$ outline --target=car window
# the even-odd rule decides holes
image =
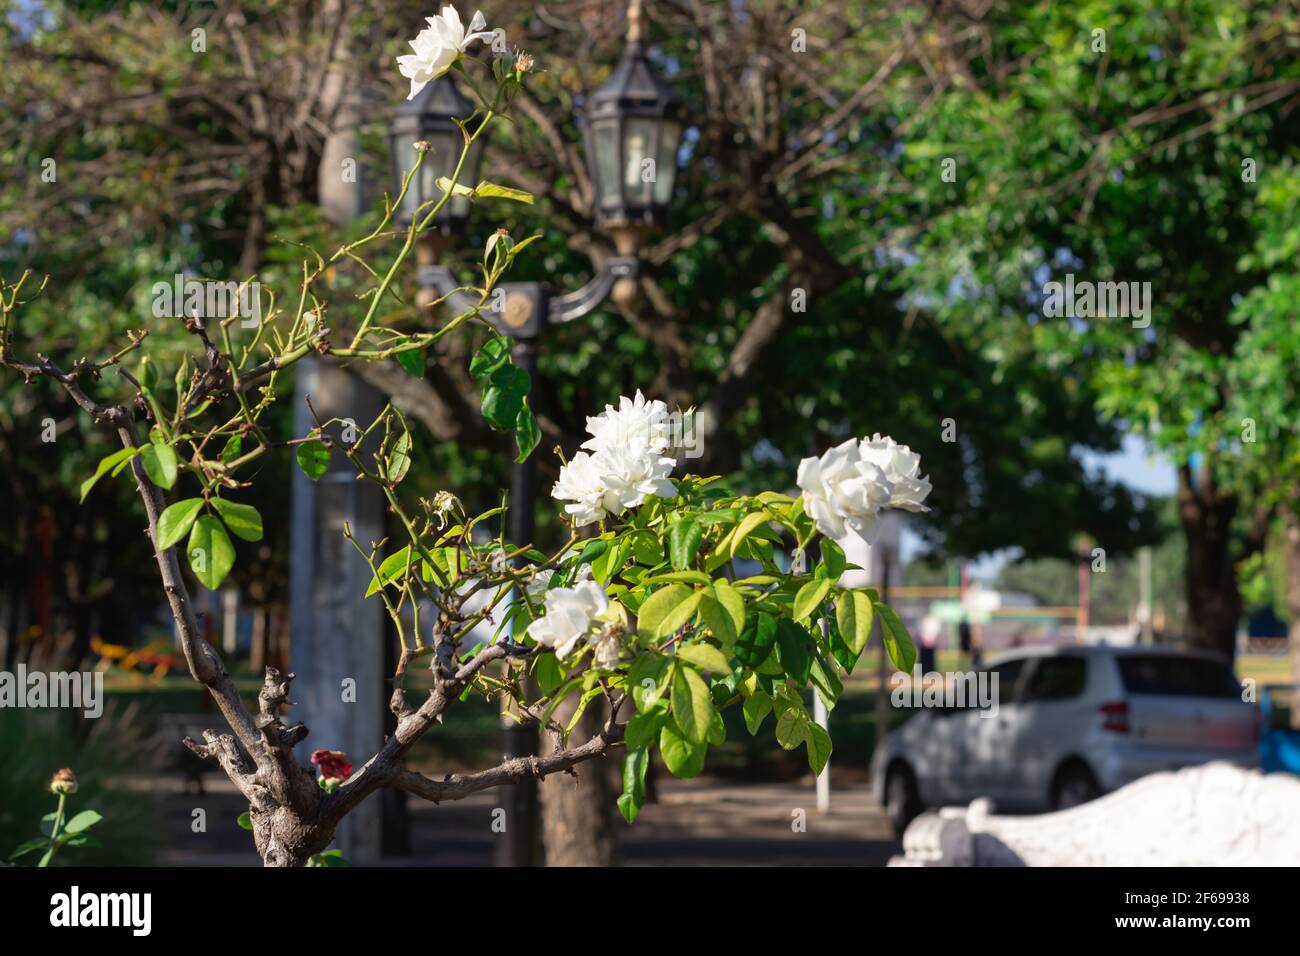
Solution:
[[[1224,698],[1241,696],[1241,687],[1228,666],[1224,663],[1205,658],[1157,655],[1120,655],[1117,660],[1124,689],[1130,694]]]
[[[1082,696],[1086,682],[1086,661],[1081,657],[1072,654],[1053,657],[1045,657],[1039,660],[1037,666],[1029,677],[1023,699],[1036,701],[1065,700]]]
[[[1000,704],[1010,703],[1016,700],[1016,685],[1024,669],[1026,658],[1018,658],[985,669],[990,675],[997,674],[998,681],[997,690],[997,698]]]

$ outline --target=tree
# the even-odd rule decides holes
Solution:
[[[480,412],[494,427],[514,433],[520,458],[532,453],[539,436],[529,405],[529,377],[511,364],[508,344],[481,315],[497,283],[528,245],[501,234],[484,249],[473,304],[439,328],[410,331],[389,324],[404,312],[392,281],[435,216],[459,187],[487,198],[493,190],[443,181],[442,196],[423,205],[406,231],[390,234],[391,203],[372,233],[306,260],[297,296],[271,297],[263,310],[214,310],[199,297],[175,318],[193,342],[188,360],[163,371],[142,330],[105,358],[61,365],[42,355],[27,360],[18,342],[19,322],[32,293],[27,273],[0,286],[0,365],[26,379],[52,382],[121,443],[82,484],[82,494],[126,471],[142,500],[162,586],[191,675],[208,690],[231,731],[185,742],[194,753],[217,762],[249,803],[248,827],[267,865],[302,865],[322,857],[340,820],[365,797],[389,787],[439,802],[530,777],[544,777],[625,748],[620,812],[633,821],[644,800],[644,772],[655,749],[679,777],[699,773],[710,745],[726,739],[720,709],[742,704],[751,734],[773,713],[777,740],[788,749],[804,746],[814,773],[829,759],[831,740],[809,715],[802,696],[809,684],[832,707],[878,616],[896,667],[910,671],[915,654],[900,621],[873,591],[838,588],[846,557],[827,535],[870,526],[883,506],[918,507],[929,491],[915,455],[885,439],[838,449],[800,473],[803,496],[736,494],[718,480],[689,476],[671,482],[667,406],[640,401],[589,424],[589,448],[563,466],[556,489],[574,533],[553,552],[475,532],[500,521],[504,506],[472,515],[451,492],[404,501],[401,486],[411,469],[414,439],[401,414],[389,406],[363,428],[341,420],[318,421],[309,434],[285,438],[270,415],[282,375],[309,354],[349,362],[396,360],[423,352],[461,326],[479,326],[486,333],[467,370],[480,386]],[[309,477],[320,477],[335,451],[345,455],[361,479],[379,486],[403,531],[401,548],[349,538],[372,571],[371,587],[391,616],[402,649],[391,704],[398,727],[378,751],[355,770],[347,755],[318,748],[315,776],[293,754],[309,731],[282,719],[293,677],[268,666],[254,715],[246,708],[218,653],[200,634],[178,548],[183,540],[189,573],[205,588],[219,587],[239,558],[233,538],[254,543],[264,535],[261,514],[241,499],[264,457],[290,450]],[[548,756],[511,759],[485,771],[433,779],[405,766],[411,747],[459,698],[474,693],[510,699],[518,714],[552,734],[558,744]],[[519,91],[530,61],[523,56],[486,67],[497,86],[465,127],[463,157]],[[338,301],[328,277],[349,261],[362,263],[390,238],[401,242],[384,269],[365,263],[373,281],[358,305]],[[602,700],[609,714],[597,733],[576,746],[553,714],[572,697],[577,715]],[[413,664],[429,660],[434,687],[418,706],[409,700],[404,678]],[[818,544],[821,556],[807,572],[781,571],[773,548],[808,550]],[[735,557],[757,560],[763,573],[738,580],[729,570]],[[493,639],[465,646],[475,625],[496,624]],[[168,503],[168,493],[196,485],[197,493]],[[598,537],[582,539],[577,530],[599,523]],[[426,149],[404,180],[403,194],[423,162]],[[525,674],[535,679],[542,696],[527,692]],[[95,397],[110,386],[123,401]],[[831,620],[827,636],[815,621]]]
[[[1236,565],[1263,546],[1276,493],[1262,487],[1274,480],[1256,471],[1241,481],[1240,420],[1232,415],[1231,369],[1243,341],[1233,304],[1264,278],[1258,267],[1242,259],[1254,242],[1249,213],[1256,199],[1255,169],[1273,166],[1296,141],[1291,107],[1300,88],[1294,59],[1281,55],[1296,33],[1295,10],[1284,4],[1153,3],[1139,12],[1127,4],[1101,2],[1074,6],[1014,4],[989,16],[977,29],[986,52],[972,83],[958,83],[925,128],[899,144],[902,174],[931,184],[905,199],[925,228],[912,231],[916,266],[907,271],[950,321],[980,327],[989,351],[1014,358],[1030,354],[1095,395],[1098,409],[1148,437],[1179,463],[1179,510],[1188,549],[1187,592],[1190,643],[1231,655],[1242,607]],[[1092,283],[1137,283],[1130,295],[1152,290],[1142,313],[1065,315],[1048,306],[1048,282],[1068,272]],[[948,156],[962,173],[949,185],[935,172]]]

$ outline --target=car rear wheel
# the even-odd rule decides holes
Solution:
[[[1078,806],[1091,801],[1101,795],[1101,789],[1092,773],[1084,766],[1077,764],[1066,765],[1058,774],[1053,786],[1052,805],[1054,810],[1063,810]]]
[[[886,780],[885,794],[886,810],[896,834],[900,840],[907,826],[923,809],[915,776],[909,767],[904,764],[897,764],[890,768]]]

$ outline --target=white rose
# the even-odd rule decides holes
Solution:
[[[546,592],[543,616],[529,624],[527,634],[540,645],[552,649],[561,660],[573,653],[579,643],[590,631],[596,618],[608,609],[608,597],[602,587],[594,581],[583,581],[572,587],[556,587]]]
[[[863,459],[858,439],[849,439],[818,458],[812,457],[802,460],[797,473],[797,482],[802,491],[805,512],[813,518],[820,533],[832,539],[843,538],[848,530],[870,542],[874,540],[879,510],[890,502],[893,494],[893,485],[879,466]]]
[[[879,467],[893,486],[889,506],[915,512],[929,511],[923,502],[933,488],[927,476],[920,476],[920,455],[911,451],[909,446],[898,444],[890,437],[877,433],[870,439],[863,439],[860,444],[860,454],[863,459]]]
[[[534,604],[542,602],[547,591],[550,587],[553,580],[559,572],[550,570],[540,571],[535,565],[524,569],[532,573],[532,577],[525,585],[525,591]],[[584,563],[578,569],[575,576],[575,584],[593,579],[593,573],[591,563]]]
[[[667,451],[671,438],[671,420],[668,408],[663,401],[647,401],[638,388],[635,398],[620,396],[618,409],[608,404],[601,415],[587,418],[587,430],[593,436],[581,446],[596,452],[612,447],[628,447],[639,444],[661,454]]]
[[[676,464],[675,460],[664,456],[639,441],[627,446],[611,446],[594,455],[594,464],[606,488],[602,501],[604,510],[613,515],[621,514],[624,510],[638,506],[651,496],[674,498],[678,492],[669,477]]]
[[[475,13],[468,27],[468,35],[455,7],[446,5],[439,16],[427,18],[428,27],[420,32],[410,44],[415,54],[399,56],[397,60],[401,74],[412,82],[407,99],[413,99],[425,85],[446,72],[470,43],[476,40],[488,41],[492,36],[492,31],[484,31],[485,21],[481,11]]]
[[[627,446],[610,446],[594,454],[579,452],[563,467],[551,494],[554,499],[571,502],[563,508],[571,516],[577,528],[603,520],[606,516],[618,516],[629,508],[639,506],[648,496],[675,497],[677,492],[669,477],[676,464],[674,459],[663,456],[640,442]]]
[[[602,503],[607,489],[593,456],[585,452],[578,452],[561,470],[551,493],[552,497],[558,500],[572,502],[564,506],[564,510],[573,520],[575,527],[580,527],[603,520],[607,515]]]

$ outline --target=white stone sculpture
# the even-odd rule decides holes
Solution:
[[[977,800],[967,808],[946,808],[917,817],[903,835],[904,855],[890,859],[890,866],[1300,866],[1300,778],[1286,773],[1264,774],[1222,763],[1153,774],[1089,803],[1068,810],[1040,815],[1004,816],[991,814],[988,800]]]

